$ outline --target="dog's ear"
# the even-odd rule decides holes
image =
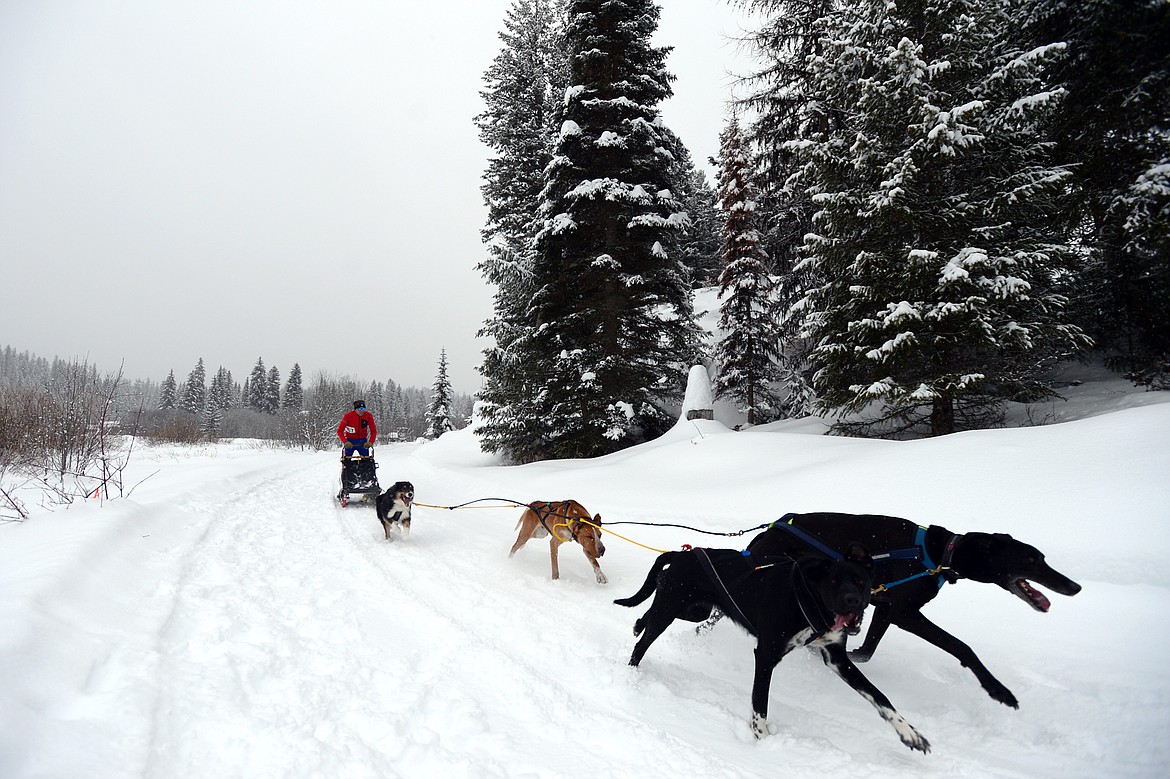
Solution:
[[[595,514],[593,518],[593,521],[598,525],[602,524],[602,522],[600,514]]]
[[[845,555],[845,559],[856,563],[870,570],[873,568],[873,561],[871,556],[865,546],[858,542],[853,542],[848,545]]]

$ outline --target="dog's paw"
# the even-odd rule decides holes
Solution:
[[[897,727],[898,733],[902,743],[911,748],[925,753],[930,753],[930,745],[927,739],[923,736],[914,728],[907,723],[903,722],[901,727]]]
[[[998,702],[1015,709],[1019,708],[1018,701],[1010,690],[996,680],[992,680],[985,688],[989,695]]]
[[[870,660],[872,656],[872,652],[867,652],[860,649],[856,649],[848,652],[850,659],[855,663],[864,663]]]
[[[608,584],[608,579],[602,571],[597,571],[596,578],[598,584]]]
[[[751,724],[751,729],[754,736],[758,741],[771,735],[766,718],[757,713],[753,713]]]

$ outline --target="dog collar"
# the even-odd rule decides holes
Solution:
[[[952,568],[951,562],[958,543],[963,538],[962,534],[953,534],[945,547],[943,557],[939,567],[946,569]]]

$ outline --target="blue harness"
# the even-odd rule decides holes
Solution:
[[[891,550],[870,554],[874,563],[899,560],[915,560],[921,562],[925,570],[893,582],[874,585],[873,592],[879,593],[899,585],[928,576],[937,576],[939,590],[947,582],[946,578],[938,575],[949,562],[949,558],[958,536],[953,537],[948,545],[946,559],[942,565],[936,566],[925,547],[926,527],[919,525],[915,534],[914,547]],[[788,514],[767,527],[781,528],[827,557],[834,560],[845,559],[842,554],[814,536],[792,524],[796,515]]]

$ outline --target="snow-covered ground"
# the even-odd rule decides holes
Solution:
[[[1053,565],[1085,586],[1074,599],[1054,595],[1051,613],[1039,614],[997,587],[964,582],[946,588],[926,614],[967,642],[1021,701],[1017,712],[994,702],[952,657],[894,628],[864,671],[933,745],[929,755],[908,751],[870,706],[806,652],[793,653],[776,668],[771,699],[772,737],[756,743],[749,730],[753,640],[726,620],[704,636],[680,622],[653,646],[639,670],[627,666],[636,611],[611,604],[638,588],[655,554],[618,536],[664,550],[686,543],[742,548],[749,537],[722,538],[676,529],[613,525],[601,563],[611,583],[599,586],[579,549],[561,547],[561,581],[550,582],[547,544],[537,540],[508,560],[519,508],[417,509],[410,540],[386,543],[371,507],[336,505],[337,455],[260,449],[246,443],[138,449],[129,483],[155,472],[128,499],[80,504],[0,527],[0,773],[7,779],[407,777],[1164,777],[1170,762],[1170,564],[1170,393],[1140,393],[1108,378],[1069,389],[1070,402],[1037,412],[1069,421],[911,442],[889,442],[823,437],[819,421],[792,421],[736,434],[717,422],[682,423],[660,441],[594,460],[498,467],[464,430],[430,443],[379,448],[380,480],[412,479],[422,503],[447,506],[478,498],[577,499],[606,521],[673,522],[722,532],[751,528],[794,510],[837,510],[893,514],[958,530],[1004,531],[1039,546]]]

